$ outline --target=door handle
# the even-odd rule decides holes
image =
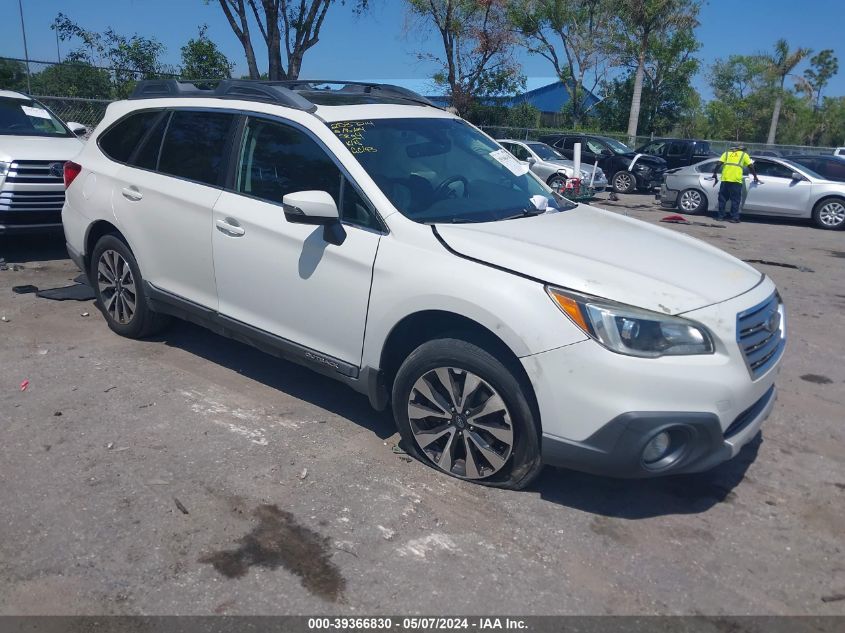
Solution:
[[[143,198],[143,194],[134,186],[130,186],[122,189],[122,193],[123,197],[131,201],[139,201]]]
[[[227,218],[225,219],[219,219],[215,222],[217,229],[224,233],[234,237],[244,236],[245,231],[233,218]]]

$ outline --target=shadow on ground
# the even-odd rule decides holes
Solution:
[[[5,259],[7,264],[25,264],[29,262],[35,262],[68,259],[64,236],[61,231],[55,232],[27,235],[0,235],[0,258]]]
[[[732,501],[734,488],[744,479],[747,469],[756,458],[763,438],[759,433],[735,458],[707,472],[689,475],[681,475],[650,479],[613,479],[559,469],[546,468],[532,487],[538,491],[542,499],[586,512],[615,518],[640,519],[673,514],[692,514],[704,512],[719,503]]]
[[[295,364],[278,358],[250,346],[216,334],[202,327],[182,321],[176,321],[157,339],[170,346],[179,348],[211,362],[234,371],[250,379],[334,413],[370,430],[383,440],[397,432],[389,411],[379,412],[371,407],[367,398],[337,381]]]

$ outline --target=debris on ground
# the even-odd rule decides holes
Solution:
[[[173,499],[177,508],[184,514],[188,516],[189,512],[187,509],[181,502],[178,498],[174,497]]]
[[[299,476],[300,479],[303,480],[307,477],[308,473],[308,472],[307,468],[303,468]]]
[[[104,390],[104,393],[107,393],[117,388],[115,385],[111,385]]]
[[[61,411],[55,411],[53,415],[55,417],[59,417],[63,415]]]
[[[401,455],[406,455],[407,453],[401,446],[397,445],[392,445],[391,449],[394,454]]]
[[[106,446],[106,448],[110,450],[114,448],[115,445],[114,442],[109,442]]]
[[[385,540],[392,540],[394,535],[395,535],[395,531],[391,529],[385,527],[381,525],[376,525]]]
[[[714,228],[725,228],[725,225],[721,224],[707,223],[708,222],[691,221],[680,215],[675,214],[662,218],[659,222],[700,226]]]
[[[28,388],[29,384],[29,379],[25,379],[21,382],[20,387],[20,391],[24,391]]]
[[[845,600],[845,593],[836,593],[838,594],[833,594],[821,597],[821,601],[826,603],[840,601]]]
[[[58,301],[72,300],[79,301],[88,301],[96,298],[94,291],[88,284],[75,283],[74,285],[41,290],[36,289],[35,293],[36,297]]]
[[[4,316],[0,317],[0,321],[5,322],[10,322],[10,320],[6,315],[2,315]]]
[[[12,287],[12,291],[17,294],[28,294],[37,292],[38,290],[37,286],[28,284],[26,285],[20,285]]]
[[[85,311],[87,312],[80,313],[82,314],[80,316],[84,317],[88,317],[89,316],[89,312]]]
[[[782,267],[797,270],[801,272],[814,272],[814,270],[807,267],[786,263],[767,260],[757,259],[748,259],[744,260],[747,263],[753,263],[772,266]]]

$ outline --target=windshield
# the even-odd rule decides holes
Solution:
[[[631,153],[635,151],[623,143],[614,139],[608,138],[601,138],[607,144],[617,153]]]
[[[553,148],[543,143],[528,143],[527,146],[543,160],[563,160],[566,158]]]
[[[488,222],[539,213],[546,204],[551,211],[573,208],[574,204],[550,190],[531,174],[528,168],[486,136],[462,120],[447,118],[411,118],[343,121],[330,123],[330,128],[350,150],[386,196],[403,215],[416,222]]]
[[[7,97],[1,97],[0,102],[0,135],[43,136],[69,137],[73,136],[62,123],[55,117],[40,103],[31,99]]]

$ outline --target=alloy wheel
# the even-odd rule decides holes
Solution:
[[[819,218],[822,224],[828,227],[838,227],[845,222],[845,206],[842,202],[836,201],[831,201],[822,206],[819,212]]]
[[[634,187],[633,176],[626,172],[621,172],[614,176],[614,185],[616,189],[622,192],[625,192],[630,190]]]
[[[111,319],[117,323],[125,325],[131,321],[136,311],[137,293],[135,281],[129,263],[116,250],[104,250],[99,259],[97,269],[97,284],[104,309]]]
[[[693,190],[688,190],[683,192],[680,199],[680,206],[683,211],[690,213],[697,211],[702,203],[702,198],[700,192]]]
[[[559,193],[565,188],[566,182],[566,178],[560,176],[556,176],[548,181],[548,185],[556,192]]]
[[[413,436],[420,449],[438,468],[458,477],[468,479],[483,479],[495,474],[505,466],[511,454],[514,441],[513,427],[509,411],[501,396],[489,383],[467,370],[451,367],[440,367],[427,372],[418,379],[411,390],[408,405],[408,415]]]

